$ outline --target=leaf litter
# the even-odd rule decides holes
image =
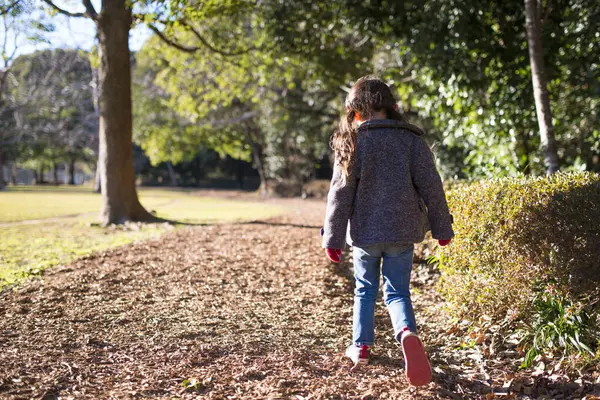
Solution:
[[[431,253],[431,244],[422,245],[416,251],[412,288],[418,323],[433,367],[433,382],[424,388],[410,388],[404,376],[402,354],[392,337],[392,328],[381,300],[376,311],[377,341],[369,367],[352,374],[343,353],[351,338],[353,277],[351,262],[330,265],[320,247],[319,229],[325,209],[322,201],[279,200],[290,212],[280,217],[258,222],[193,227],[174,231],[156,239],[89,255],[45,274],[42,278],[0,294],[0,399],[133,399],[137,398],[228,399],[464,399],[599,398],[600,388],[597,370],[575,381],[548,370],[517,371],[522,355],[492,327],[479,332],[450,317],[434,287],[439,277],[437,269],[423,260]]]

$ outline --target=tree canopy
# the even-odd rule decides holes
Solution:
[[[71,163],[80,162],[94,163],[97,148],[98,116],[93,103],[92,84],[92,72],[87,54],[81,51],[56,49],[46,50],[19,57],[12,63],[7,90],[12,107],[13,131],[21,137],[14,150],[16,160],[35,169],[43,166],[50,167],[59,162]]]
[[[267,135],[274,161],[293,158],[289,143],[294,141],[294,128],[303,132],[296,141],[307,141],[317,154],[322,150],[340,112],[344,91],[357,77],[371,72],[382,77],[395,89],[405,114],[428,129],[446,176],[471,177],[540,173],[544,171],[531,80],[523,2],[519,1],[477,3],[441,0],[420,2],[360,2],[339,0],[330,2],[264,2],[250,9],[235,3],[227,12],[210,8],[198,15],[184,11],[156,33],[165,40],[150,39],[141,54],[151,54],[157,84],[171,110],[196,126],[207,126],[234,103],[244,105],[257,121],[262,135]],[[561,1],[541,4],[545,64],[559,153],[564,169],[598,169],[598,40],[597,29],[600,13],[597,2],[581,0],[574,2]],[[206,135],[218,146],[215,137],[232,130],[219,128],[216,133]],[[210,41],[210,47],[199,51],[203,44],[199,37]],[[232,28],[222,32],[223,20]],[[275,139],[278,131],[285,139]],[[230,118],[238,126],[243,122]]]
[[[303,184],[315,176],[315,167],[328,157],[328,140],[343,110],[343,99],[352,83],[360,76],[374,73],[390,84],[406,117],[425,128],[445,177],[471,178],[542,173],[546,170],[534,95],[524,3],[520,0],[483,2],[444,0],[431,0],[415,2],[337,0],[308,2],[267,0],[256,4],[241,0],[204,2],[200,5],[180,0],[173,2],[136,2],[131,7],[132,24],[146,24],[154,33],[133,57],[133,137],[154,164],[190,162],[207,149],[254,164],[263,180],[291,181]],[[600,143],[599,118],[600,76],[598,64],[600,5],[594,0],[536,0],[543,67],[561,170],[600,170]],[[53,103],[54,109],[26,118],[31,125],[57,126],[63,114],[76,115],[72,93]],[[55,95],[69,85],[64,79],[47,81]],[[66,107],[57,113],[61,103]]]

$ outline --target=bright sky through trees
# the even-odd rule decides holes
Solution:
[[[88,50],[95,44],[95,27],[93,21],[83,18],[69,18],[60,14],[52,17],[51,20],[55,28],[54,32],[44,35],[48,42],[35,43],[24,40],[24,34],[17,44],[17,55],[26,54],[30,53],[36,50],[52,48],[74,48]],[[130,43],[130,47],[132,51],[137,51],[149,36],[151,32],[142,25],[131,30]],[[73,12],[84,11],[80,2],[65,0],[56,0],[55,3],[59,6]],[[8,39],[9,46],[7,49],[10,54],[14,45],[14,37],[12,32],[9,32]],[[100,9],[100,0],[92,0],[92,2],[97,9]],[[0,30],[0,43],[4,40],[4,30]],[[42,7],[42,2],[36,0],[36,5]]]

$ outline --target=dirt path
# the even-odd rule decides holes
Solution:
[[[323,203],[294,201],[287,204],[294,210],[288,215],[262,223],[219,225],[178,230],[161,238],[89,256],[53,272],[14,291],[0,292],[0,398],[15,399],[186,398],[235,399],[292,398],[297,399],[368,398],[495,398],[491,391],[507,391],[509,384],[523,399],[546,393],[552,398],[582,397],[596,388],[580,384],[556,384],[512,374],[518,354],[491,344],[496,338],[485,336],[479,345],[466,350],[456,350],[463,339],[451,325],[432,287],[438,276],[431,266],[416,264],[413,285],[417,315],[435,370],[433,383],[417,391],[406,386],[399,349],[391,338],[391,327],[382,305],[378,310],[378,343],[372,365],[359,374],[349,374],[348,363],[341,355],[350,338],[352,291],[351,266],[348,262],[336,267],[326,261],[320,248],[318,231],[323,213]]]

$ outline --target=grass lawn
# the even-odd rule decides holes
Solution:
[[[70,262],[80,256],[96,251],[158,236],[175,227],[164,224],[144,224],[127,227],[102,228],[93,224],[100,207],[100,196],[87,190],[66,188],[34,190],[30,186],[0,192],[0,288],[37,274],[50,267]],[[202,197],[200,191],[188,190],[144,189],[139,192],[141,201],[147,209],[154,210],[159,217],[186,223],[210,223],[231,222],[266,218],[283,213],[282,208],[249,201],[236,201],[212,197]],[[32,223],[26,221],[53,218]]]

